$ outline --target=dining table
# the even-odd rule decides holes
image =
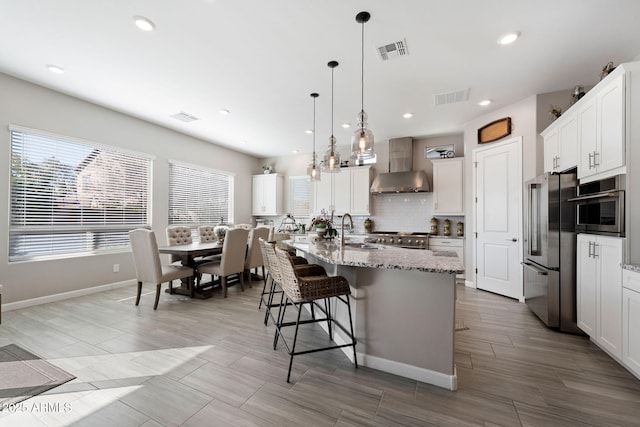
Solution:
[[[214,242],[196,242],[188,244],[167,246],[157,248],[161,254],[170,254],[179,257],[183,266],[191,267],[195,271],[200,259],[196,258],[221,254],[223,247],[223,242],[216,241]],[[170,287],[167,292],[189,296],[193,298],[206,299],[212,297],[212,291],[209,289],[204,289],[211,284],[205,286],[196,284],[195,280],[183,279],[180,287]]]

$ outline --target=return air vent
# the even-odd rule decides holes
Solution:
[[[390,59],[399,58],[399,57],[408,55],[408,50],[406,40],[402,39],[393,43],[382,46],[377,48],[377,50],[381,60],[386,61]]]
[[[189,114],[184,112],[174,114],[170,116],[173,118],[187,123],[193,121],[198,120],[198,118]]]
[[[467,101],[468,100],[469,88],[465,89],[443,93],[437,94],[434,95],[434,101],[436,106],[455,103]]]

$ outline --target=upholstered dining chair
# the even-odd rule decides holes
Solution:
[[[245,259],[244,268],[245,272],[248,276],[249,280],[249,286],[252,287],[252,277],[251,270],[255,268],[257,274],[257,268],[261,266],[263,280],[266,282],[265,268],[261,248],[260,250],[259,239],[268,239],[269,233],[269,227],[257,227],[250,230],[247,245],[247,251]]]
[[[206,243],[207,242],[214,242],[218,240],[218,239],[215,233],[215,227],[212,225],[203,225],[198,227],[198,230],[200,238],[200,242]]]
[[[244,291],[244,280],[243,276],[244,270],[244,263],[246,252],[249,231],[238,228],[228,230],[225,237],[223,245],[222,254],[219,261],[208,262],[201,264],[196,267],[198,274],[209,274],[220,277],[224,297],[227,298],[227,280],[230,275],[238,274],[242,290]]]
[[[132,249],[138,285],[135,306],[139,305],[143,283],[151,283],[156,284],[156,293],[154,306],[154,310],[157,310],[162,283],[184,278],[189,278],[189,285],[193,287],[193,277],[194,271],[191,267],[172,265],[162,265],[155,235],[153,231],[146,229],[136,229],[129,232],[129,236]]]
[[[171,225],[166,228],[167,245],[171,246],[191,244],[193,242],[191,232],[191,228],[187,226],[179,225]],[[180,261],[180,257],[176,255],[171,255],[171,262],[173,263],[177,261]]]
[[[234,225],[234,228],[238,228],[243,229],[248,231],[252,229],[253,228],[252,224],[241,223],[243,224],[238,224]]]

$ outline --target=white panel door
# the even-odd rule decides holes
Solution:
[[[475,186],[476,194],[476,283],[478,288],[521,300],[523,296],[523,288],[520,244],[522,209],[521,139],[517,138],[493,147],[474,150],[474,160],[476,168]]]

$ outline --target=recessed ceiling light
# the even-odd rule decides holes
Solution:
[[[219,112],[221,115],[229,115],[230,113],[230,111],[226,109],[223,109],[219,110]]]
[[[309,134],[313,134],[313,130],[312,129],[308,129],[304,131],[306,132],[304,133]]]
[[[247,144],[247,141],[245,140],[240,140],[239,143],[245,145]]]
[[[134,16],[133,19],[135,23],[136,26],[141,30],[149,32],[154,30],[155,28],[155,24],[149,19],[145,17],[141,16]]]
[[[57,74],[64,74],[65,70],[55,65],[49,64],[47,64],[46,67],[50,72]]]
[[[492,101],[490,100],[487,99],[483,100],[479,102],[478,101],[478,105],[482,106],[486,106],[490,105]]]
[[[293,154],[297,154],[299,152],[297,151],[299,150],[295,149],[291,151]]]
[[[409,113],[404,113],[403,116],[406,120],[407,119],[411,118],[415,115],[413,113],[407,112]]]
[[[504,34],[498,38],[498,44],[505,45],[506,45],[510,44],[514,42],[518,39],[520,35],[520,31],[513,31],[515,32],[511,32]]]
[[[349,123],[343,123],[341,126],[342,128],[347,129],[351,127],[351,124]]]

